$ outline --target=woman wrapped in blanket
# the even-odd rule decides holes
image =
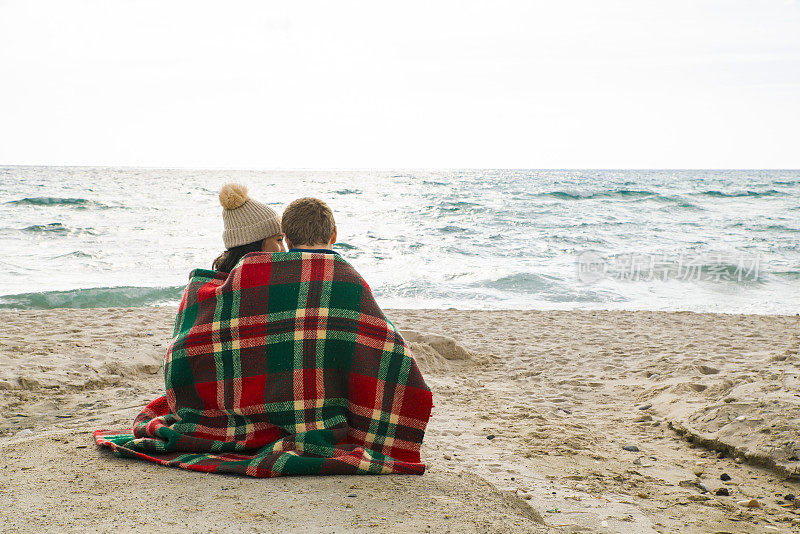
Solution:
[[[250,198],[246,187],[239,184],[230,183],[223,186],[219,194],[220,202],[223,208],[223,219],[224,225],[223,240],[227,250],[215,259],[211,267],[215,270],[229,273],[243,256],[251,252],[285,252],[284,237],[281,227],[281,222],[277,213],[269,207]]]

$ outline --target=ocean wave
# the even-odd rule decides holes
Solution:
[[[91,254],[80,251],[73,251],[73,252],[51,256],[50,259],[73,258],[78,258],[89,259],[95,257]]]
[[[439,232],[447,234],[454,233],[475,233],[471,230],[460,226],[450,225],[438,228]]]
[[[466,210],[473,210],[477,208],[483,210],[486,208],[477,203],[465,201],[446,201],[439,204],[438,207],[440,211],[452,212]]]
[[[758,197],[781,196],[787,194],[777,190],[771,189],[764,191],[746,191],[732,192],[728,193],[716,190],[710,190],[697,193],[696,194],[717,198],[726,198],[749,197]]]
[[[764,273],[760,272],[756,264],[751,265],[736,263],[730,263],[724,262],[713,262],[703,263],[699,266],[700,278],[705,281],[712,281],[717,282],[721,281],[730,282],[746,285],[764,283]]]
[[[26,227],[20,230],[26,232],[41,233],[48,233],[65,234],[69,233],[69,228],[61,223],[51,223],[44,225],[34,225]]]
[[[786,271],[774,271],[770,272],[770,275],[780,278],[786,278],[792,280],[800,280],[800,270],[788,270]]]
[[[543,197],[555,198],[561,200],[592,200],[603,199],[640,200],[651,200],[665,203],[669,203],[678,207],[694,209],[703,209],[678,196],[668,195],[664,195],[648,190],[640,190],[621,189],[617,190],[602,191],[589,193],[579,193],[564,191],[555,191],[539,193],[533,196],[542,198]]]
[[[539,193],[535,196],[544,197],[550,197],[562,200],[579,200],[603,198],[647,198],[661,196],[656,193],[644,190],[633,190],[621,189],[623,190],[606,191],[587,193],[577,193],[565,191],[555,191]]]
[[[494,279],[481,281],[473,285],[480,287],[486,287],[494,289],[531,292],[541,290],[548,287],[552,283],[544,277],[531,272],[521,272]]]
[[[20,229],[20,231],[39,234],[54,234],[58,235],[77,234],[84,233],[92,235],[96,235],[95,231],[90,228],[71,228],[61,223],[56,222],[42,225],[33,225]]]
[[[747,222],[738,222],[727,225],[730,228],[742,228],[748,231],[759,232],[775,232],[796,233],[800,232],[800,228],[792,227],[780,224],[771,224],[767,225],[761,224],[754,224]]]
[[[7,295],[0,296],[0,309],[42,309],[65,308],[143,307],[158,304],[179,303],[185,286],[165,287],[140,287],[124,286],[118,287],[89,288],[64,291],[53,291]]]
[[[80,198],[43,197],[28,197],[7,202],[7,204],[20,205],[43,206],[66,206],[86,209],[91,208],[108,209],[110,206],[91,200]]]
[[[662,196],[659,200],[665,202],[669,202],[670,204],[658,209],[661,211],[666,211],[671,209],[675,207],[681,208],[689,210],[700,211],[705,210],[702,207],[687,201],[679,197],[675,196]]]
[[[591,289],[568,283],[556,277],[526,272],[520,272],[495,279],[485,280],[472,284],[477,288],[486,288],[498,290],[504,293],[512,292],[516,294],[530,294],[546,302],[561,303],[583,303],[622,302],[628,299],[616,293],[605,290]]]
[[[774,225],[769,225],[764,228],[769,231],[791,232],[793,233],[800,232],[800,228],[792,227],[787,226],[779,224],[772,224]]]

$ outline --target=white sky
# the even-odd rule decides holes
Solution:
[[[117,0],[75,1],[0,0],[0,164],[87,165],[249,168],[397,168],[472,167],[559,168],[800,168],[800,2],[781,0],[646,0],[458,1],[394,2],[372,1],[230,2]]]

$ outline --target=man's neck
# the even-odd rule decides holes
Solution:
[[[332,250],[333,245],[329,243],[328,244],[308,245],[294,245],[289,248],[297,250],[297,249],[304,250],[316,250],[321,249]]]

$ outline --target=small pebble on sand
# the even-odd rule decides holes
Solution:
[[[731,477],[726,473],[722,473],[720,477],[721,480],[723,481],[727,481],[731,480]]]
[[[621,448],[624,450],[632,452],[639,452],[639,448],[635,445],[626,445]]]
[[[646,410],[652,407],[652,404],[648,403],[638,407],[639,410]]]
[[[748,508],[760,508],[760,504],[757,499],[751,499],[749,500],[745,500],[739,501],[736,503],[740,506]]]
[[[795,496],[794,494],[786,494],[783,498],[787,501],[794,501],[796,497]]]
[[[487,440],[491,440],[495,438],[496,436],[493,434],[489,434],[491,435],[487,435],[486,438]]]
[[[729,492],[727,488],[720,488],[714,493],[718,496],[729,496]]]

